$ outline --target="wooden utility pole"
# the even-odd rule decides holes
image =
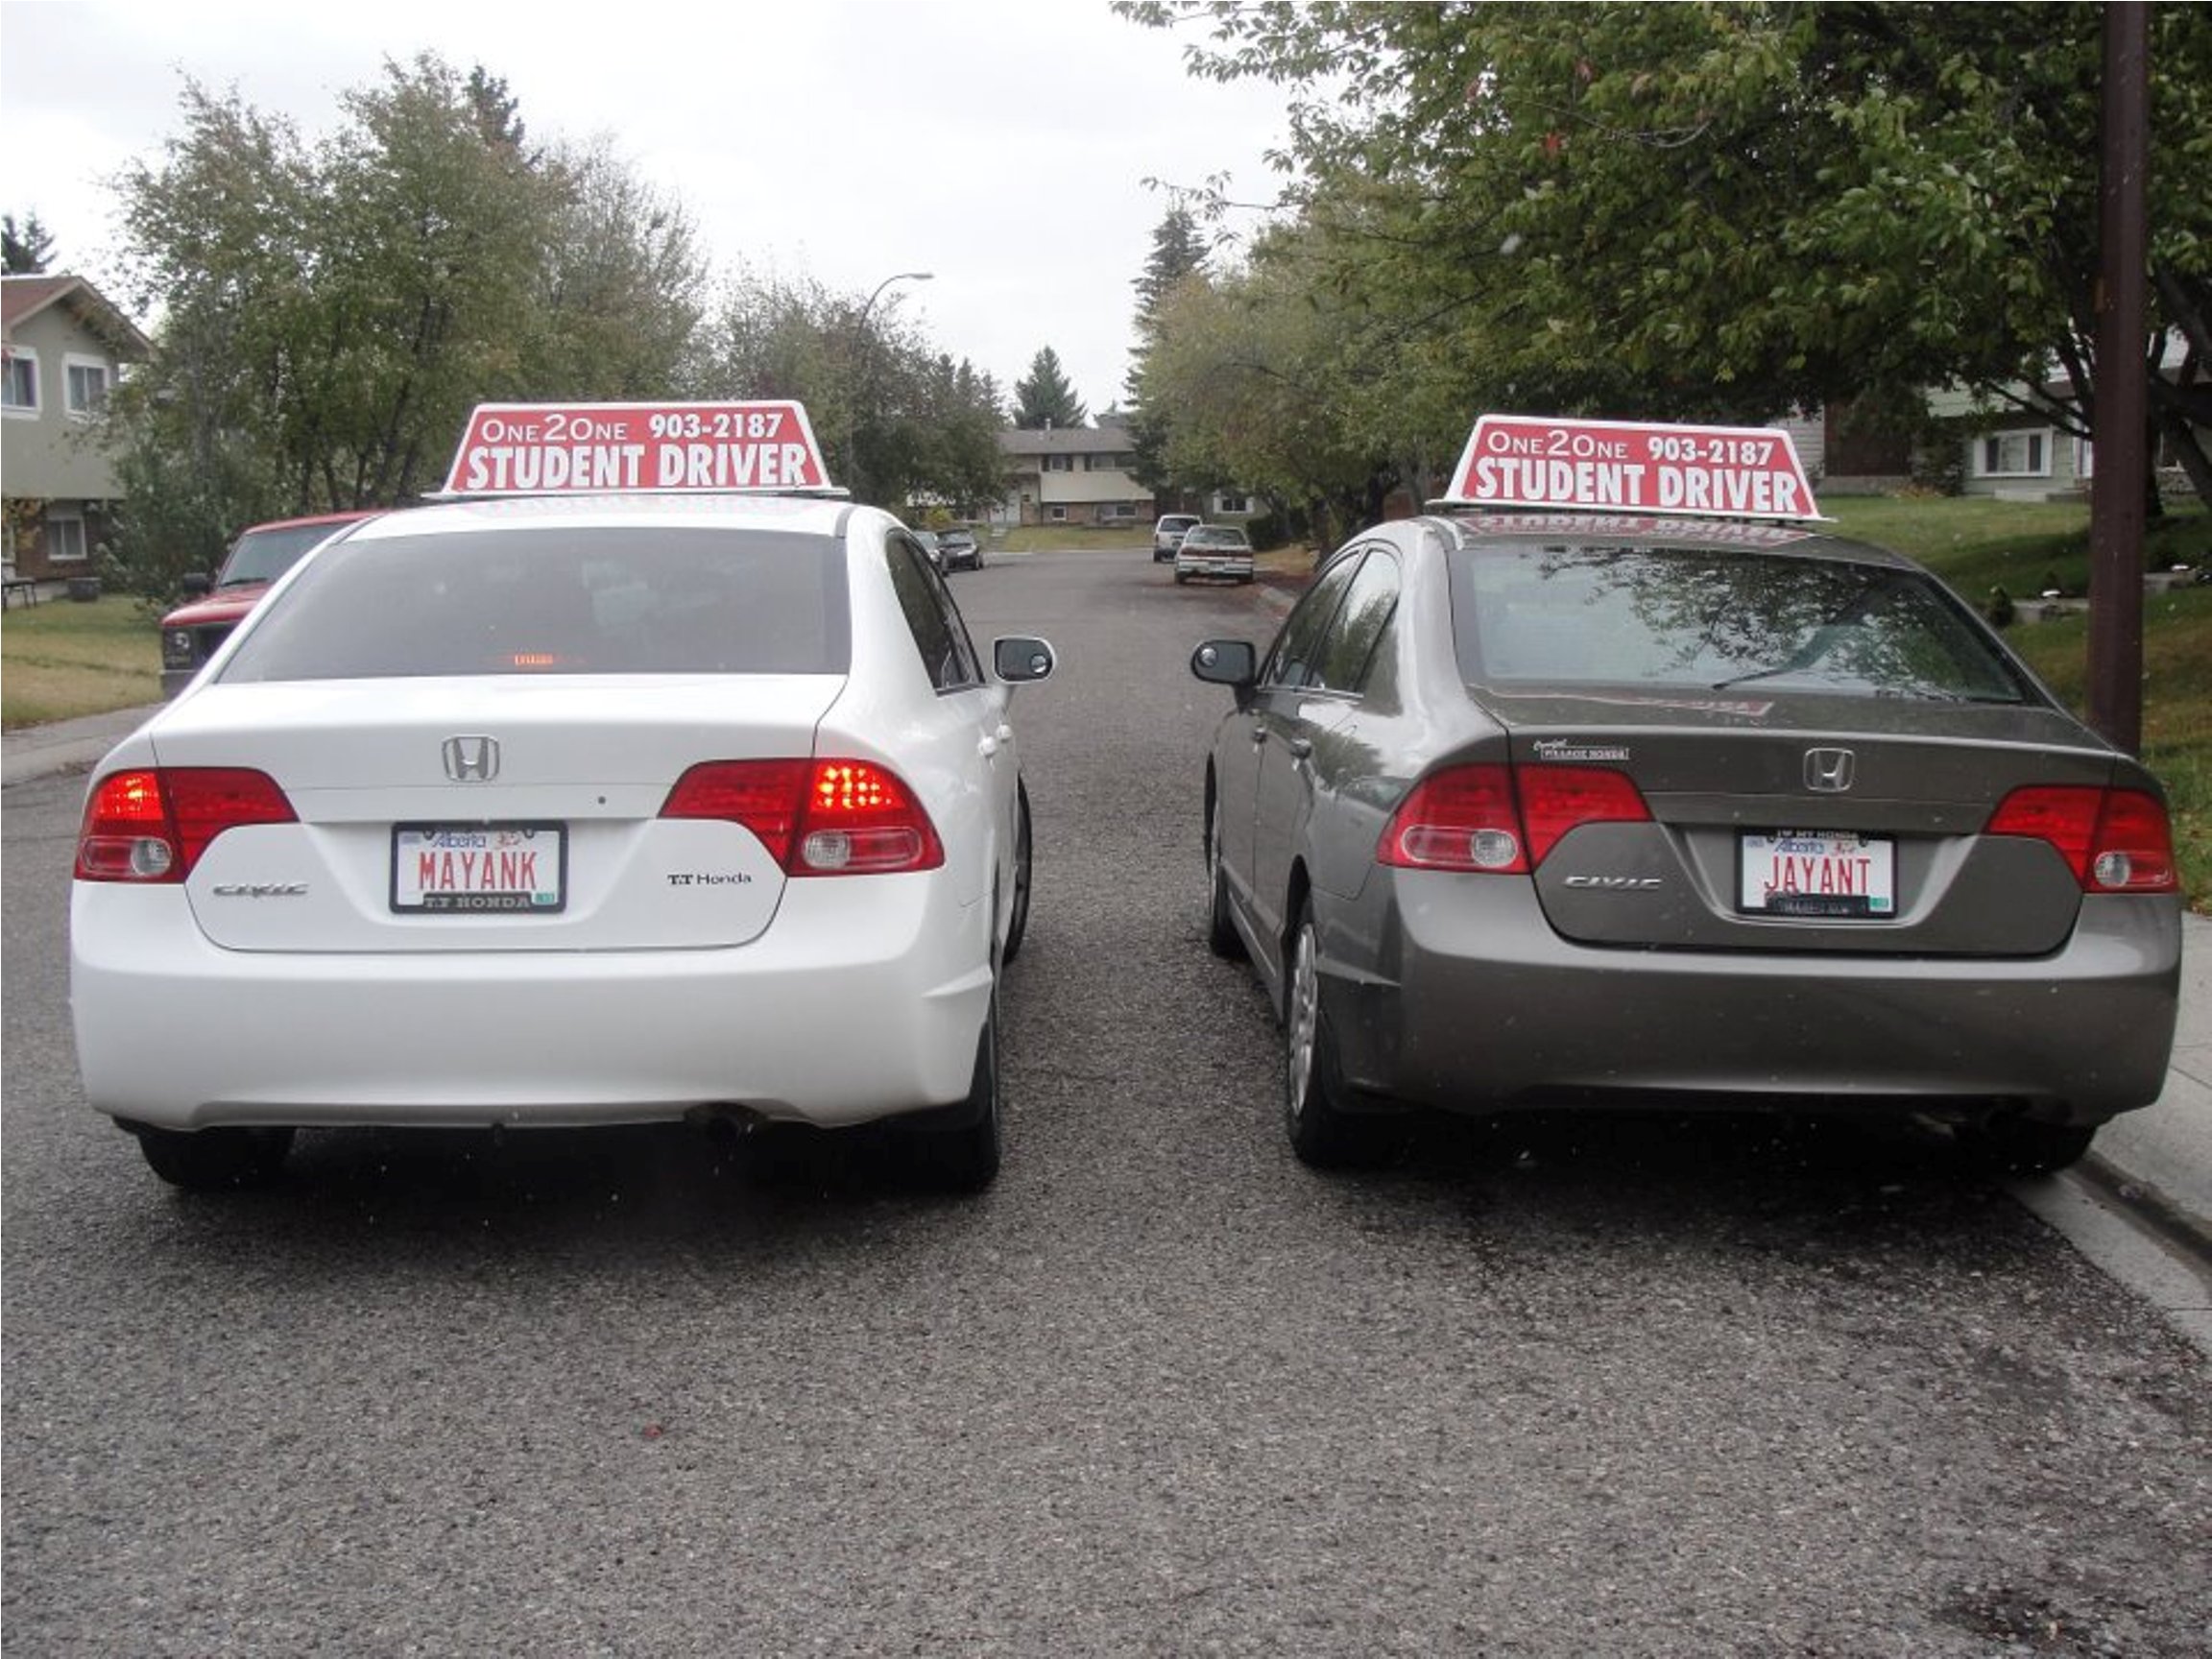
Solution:
[[[2097,293],[2095,386],[2088,683],[2088,723],[2131,756],[2141,750],[2146,484],[2149,474],[2147,330],[2148,237],[2147,217],[2149,5],[2132,0],[2107,0],[2104,7],[2100,204],[2101,268]]]

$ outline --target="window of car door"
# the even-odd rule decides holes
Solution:
[[[1323,573],[1293,611],[1277,638],[1259,678],[1262,692],[1298,691],[1309,685],[1324,636],[1364,557],[1356,553],[1339,559]]]
[[[1377,549],[1365,556],[1314,651],[1307,689],[1358,697],[1368,691],[1379,663],[1386,664],[1389,632],[1398,603],[1401,582],[1398,561],[1386,550]]]
[[[887,543],[886,557],[896,592],[924,665],[938,692],[970,689],[984,684],[979,659],[944,581],[916,544],[903,536],[894,536]]]

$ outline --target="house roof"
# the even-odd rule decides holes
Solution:
[[[70,274],[12,275],[0,277],[0,335],[12,340],[20,325],[51,307],[60,304],[80,324],[126,360],[140,360],[151,354],[151,341],[129,318],[87,280]]]
[[[1131,451],[1135,446],[1126,428],[1117,425],[1036,429],[1017,428],[1002,430],[998,437],[1003,452],[1015,456],[1033,456]]]

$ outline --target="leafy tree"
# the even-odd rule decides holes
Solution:
[[[797,398],[805,404],[834,479],[862,499],[898,508],[934,502],[972,516],[1005,493],[1004,463],[996,439],[1003,421],[1000,393],[990,375],[936,350],[897,318],[896,299],[870,308],[863,296],[834,294],[811,278],[794,279],[746,273],[731,286],[717,320],[707,371],[719,396]]]
[[[187,83],[180,128],[156,161],[134,164],[119,180],[129,249],[128,283],[137,309],[161,313],[153,360],[120,386],[111,401],[126,495],[111,575],[149,595],[166,596],[180,570],[208,567],[239,525],[287,514],[402,503],[436,486],[469,410],[476,401],[663,396],[692,375],[704,274],[685,216],[632,177],[604,148],[526,153],[514,101],[481,67],[466,78],[427,54],[340,98],[344,126],[311,150],[289,124]]]
[[[1088,423],[1088,411],[1070,384],[1055,351],[1047,345],[1034,354],[1028,374],[1015,382],[1015,425],[1026,429],[1079,427]]]
[[[1378,517],[1392,475],[1385,459],[1392,445],[1372,422],[1389,399],[1378,400],[1369,362],[1368,321],[1357,307],[1337,303],[1306,263],[1314,242],[1310,233],[1290,228],[1264,236],[1246,266],[1210,277],[1193,276],[1179,283],[1156,312],[1153,344],[1140,373],[1141,412],[1172,411],[1155,429],[1165,434],[1156,461],[1166,474],[1191,491],[1232,486],[1258,493],[1330,545],[1358,523]]]
[[[1494,365],[1521,406],[1663,417],[1768,418],[1797,404],[1956,382],[1994,393],[2059,365],[2075,395],[2062,405],[2027,395],[2050,419],[2083,431],[2094,415],[2100,9],[2088,5],[1704,4],[1695,6],[1123,4],[1117,9],[1147,24],[1210,19],[1215,44],[1193,55],[1202,75],[1259,76],[1334,96],[1302,104],[1293,130],[1309,221],[1335,239],[1339,285],[1382,297],[1382,309],[1466,341],[1462,356]],[[2160,336],[2212,277],[2212,195],[2201,186],[2212,146],[2212,13],[2170,5],[2152,12],[2152,270]],[[2161,385],[2153,394],[2171,426],[2184,396]]]
[[[53,239],[34,209],[19,226],[13,214],[0,215],[0,267],[9,275],[41,275],[50,269],[54,253]]]
[[[681,203],[639,179],[600,140],[585,148],[559,145],[539,164],[562,186],[551,230],[556,256],[540,263],[531,316],[534,325],[525,354],[532,381],[546,393],[608,400],[645,400],[680,393],[707,395],[700,331],[708,304],[706,265],[692,219]]]

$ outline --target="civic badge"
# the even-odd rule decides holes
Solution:
[[[490,781],[496,778],[500,764],[500,749],[496,738],[483,735],[465,735],[446,738],[441,748],[445,776],[456,782]]]
[[[1803,777],[1806,788],[1814,792],[1841,793],[1851,789],[1855,776],[1855,757],[1851,750],[1839,748],[1815,748],[1805,752]]]

